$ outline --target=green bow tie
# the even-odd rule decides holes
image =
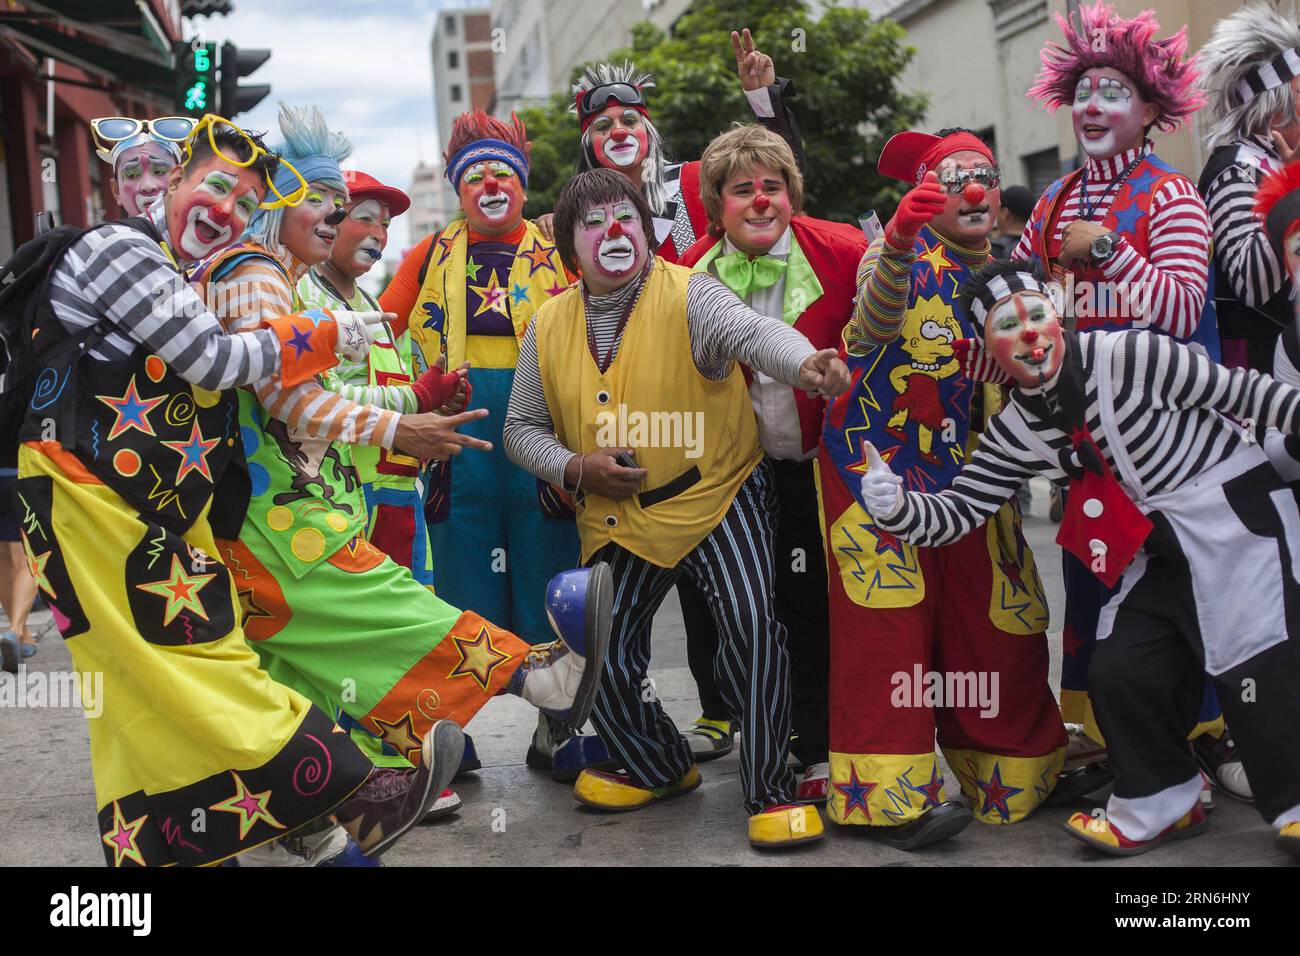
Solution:
[[[752,292],[773,286],[784,276],[788,262],[765,255],[753,259],[741,250],[716,258],[715,265],[719,279],[738,296],[743,299]]]

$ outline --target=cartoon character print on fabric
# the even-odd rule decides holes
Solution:
[[[230,595],[230,576],[227,570],[215,556],[209,555],[155,524],[148,522],[143,538],[127,557],[124,569],[125,590],[136,627],[143,638],[153,644],[170,646],[200,644],[217,640],[229,634],[236,623]]]
[[[318,498],[333,509],[352,515],[358,513],[354,507],[361,488],[360,475],[350,462],[344,462],[336,443],[303,435],[277,419],[271,418],[264,423],[263,432],[275,441],[279,454],[291,465],[292,475],[290,490],[275,494],[272,500],[275,505],[287,506],[300,501]]]
[[[914,439],[919,459],[933,465],[941,464],[934,445],[937,434],[943,446],[945,426],[957,417],[960,410],[947,406],[938,385],[959,371],[952,344],[962,334],[960,326],[952,315],[951,307],[935,296],[918,302],[907,314],[896,346],[906,353],[907,361],[897,365],[890,371],[888,379],[895,395],[890,409],[892,413],[885,425],[885,432],[900,443],[909,443]],[[914,431],[909,434],[908,424],[914,425]]]
[[[14,485],[15,496],[20,512],[20,532],[29,568],[41,598],[50,609],[60,633],[66,639],[85,633],[90,626],[73,587],[61,550],[54,539],[52,530],[53,480],[47,476],[18,478]]]

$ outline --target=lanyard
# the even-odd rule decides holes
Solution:
[[[639,280],[642,287],[630,298],[623,311],[602,362],[591,323],[588,319],[586,324],[589,351],[593,360],[597,362],[598,369],[603,375],[612,363],[614,351],[644,288],[653,260],[649,260]],[[589,290],[584,282],[581,287],[584,305],[584,315],[587,311],[589,306]]]
[[[1113,191],[1117,190],[1144,157],[1145,153],[1140,151],[1117,178],[1108,186],[1094,207],[1088,196],[1088,170],[1085,164],[1081,180],[1080,206],[1083,212],[1082,220],[1091,222],[1095,211],[1103,207]]]

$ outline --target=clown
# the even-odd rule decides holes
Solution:
[[[1028,94],[1051,111],[1068,106],[1084,166],[1051,184],[1038,201],[1012,259],[1038,258],[1065,290],[1065,312],[1079,330],[1145,328],[1202,345],[1215,360],[1220,352],[1212,304],[1207,299],[1211,235],[1207,212],[1194,183],[1156,156],[1148,136],[1151,128],[1172,132],[1206,101],[1196,85],[1199,74],[1192,60],[1185,60],[1186,28],[1165,39],[1155,38],[1160,26],[1150,10],[1125,20],[1106,3],[1080,7],[1077,25],[1057,15],[1065,44],[1049,43],[1042,52],[1042,68]],[[1100,608],[1109,598],[1086,566],[1065,554],[1066,601],[1061,701],[1063,716],[1073,726],[1066,768],[1076,775],[1070,790],[1085,789],[1090,778],[1097,789],[1111,778],[1087,695],[1087,672]],[[1215,746],[1223,730],[1209,684],[1202,731],[1212,732],[1199,746],[1216,783],[1249,796],[1229,744]]]
[[[650,687],[651,620],[673,584],[687,576],[706,594],[720,638],[714,664],[731,713],[743,725],[741,771],[750,843],[760,847],[785,847],[821,838],[822,825],[816,809],[791,805],[796,783],[787,763],[790,731],[789,675],[784,630],[772,608],[775,491],[738,361],[789,386],[831,397],[847,387],[847,372],[832,348],[818,350],[785,322],[750,310],[713,277],[655,258],[650,208],[628,178],[603,168],[577,174],[556,200],[555,229],[564,264],[582,275],[581,285],[546,303],[522,343],[504,438],[509,457],[548,482],[561,484],[574,495],[584,563],[609,562],[615,581],[616,634],[611,639],[612,658],[592,717],[602,738],[616,752],[626,774],[584,770],[574,785],[575,800],[607,812],[636,810],[693,791],[702,782],[693,754]],[[697,422],[702,432],[693,443],[649,429],[614,429],[609,422],[618,420]]]
[[[382,386],[366,390],[364,405],[325,389],[316,378],[291,386],[272,374],[241,393],[239,418],[253,494],[238,539],[219,540],[221,553],[235,568],[247,635],[268,673],[330,711],[344,729],[361,729],[379,738],[371,752],[404,761],[377,771],[387,792],[410,793],[429,782],[440,795],[459,765],[465,747],[458,732],[456,756],[428,781],[417,742],[429,727],[446,718],[462,725],[497,693],[513,692],[561,720],[585,721],[596,688],[609,628],[606,568],[560,574],[537,592],[562,639],[533,647],[475,613],[451,607],[365,538],[368,512],[350,444],[375,445],[420,459],[450,457],[464,448],[487,452],[491,444],[456,432],[458,425],[487,416],[484,409],[443,417],[425,409],[412,413],[381,404],[406,405]],[[290,210],[261,211],[250,227],[249,240],[205,262],[198,278],[228,327],[240,330],[295,299],[294,289],[310,268],[328,260],[349,200],[340,163],[352,149],[346,137],[329,130],[317,109],[297,110],[281,105],[280,125],[285,141],[279,155],[301,180],[302,203]],[[344,823],[367,856],[376,856],[399,834],[393,815],[379,806]],[[586,606],[586,620],[572,618]]]
[[[182,161],[181,146],[198,122],[191,117],[174,116],[151,120],[139,120],[123,117],[105,117],[92,120],[91,125],[99,158],[108,163],[113,171],[111,190],[115,199],[129,217],[142,215],[150,205],[166,192],[170,171]]]
[[[985,349],[1015,386],[1007,406],[990,422],[977,449],[947,490],[936,494],[907,489],[875,448],[867,447],[860,494],[872,521],[889,533],[919,546],[950,547],[975,531],[1033,474],[1071,487],[1058,541],[1114,591],[1102,611],[1090,674],[1095,713],[1113,757],[1115,785],[1103,816],[1075,813],[1063,826],[1071,836],[1106,854],[1130,856],[1202,831],[1208,822],[1199,800],[1203,779],[1187,740],[1200,708],[1206,672],[1219,687],[1263,818],[1278,830],[1278,847],[1300,858],[1300,701],[1292,691],[1300,677],[1300,587],[1291,571],[1300,545],[1300,516],[1295,497],[1237,421],[1254,421],[1295,437],[1300,431],[1300,392],[1253,370],[1223,368],[1197,350],[1151,330],[1072,332],[1063,330],[1046,274],[1037,263],[994,263],[966,282],[960,303],[981,327]]]
[[[627,176],[642,192],[650,207],[658,257],[674,263],[706,232],[710,219],[701,198],[700,162],[668,163],[664,145],[650,114],[645,92],[655,85],[650,74],[638,71],[631,62],[621,64],[603,63],[587,68],[572,90],[582,135],[578,169],[608,168]],[[685,735],[698,760],[711,760],[731,752],[736,729],[711,669],[717,640],[706,601],[688,579],[677,587],[687,634],[688,656],[703,712]],[[759,122],[788,141],[802,175],[804,160],[801,138],[786,101],[796,96],[792,82],[776,77],[772,58],[757,49],[748,28],[739,33],[731,32],[731,43],[743,91]]]
[[[523,219],[531,148],[524,125],[515,116],[508,124],[479,110],[456,117],[445,156],[447,176],[457,192],[464,217],[414,246],[380,300],[386,310],[397,313],[410,333],[417,367],[460,370],[467,365],[474,406],[487,414],[465,432],[492,444],[496,450],[435,466],[427,496],[435,583],[440,595],[455,603],[476,608],[532,643],[547,641],[550,629],[535,597],[551,576],[576,562],[579,548],[568,496],[511,463],[499,447],[521,339],[540,305],[567,288],[571,280],[554,247],[531,221]],[[597,737],[573,737],[573,729],[542,719],[526,757],[527,765],[549,770],[557,780],[573,780],[584,766],[607,763],[609,756]],[[467,753],[467,769],[477,762]]]
[[[110,866],[209,864],[250,851],[329,812],[348,820],[385,810],[399,832],[418,820],[437,794],[424,792],[433,776],[434,751],[461,737],[452,723],[431,727],[418,745],[430,758],[408,795],[375,790],[371,762],[336,727],[331,715],[267,675],[246,643],[231,572],[220,559],[214,536],[236,533],[248,500],[234,386],[272,374],[292,386],[334,365],[336,351],[356,360],[370,340],[365,323],[356,314],[275,317],[269,310],[238,334],[228,334],[180,274],[197,256],[240,234],[258,208],[290,201],[271,184],[280,164],[256,138],[215,116],[205,116],[168,173],[166,190],[140,217],[87,230],[56,260],[32,347],[40,369],[23,429],[16,492],[24,511],[24,544],[36,578],[78,669],[104,675],[103,713],[88,723],[102,845]],[[305,786],[302,766],[329,766],[332,772]],[[201,832],[188,826],[195,807],[212,807]]]
[[[999,212],[999,173],[988,145],[967,130],[945,130],[936,135],[910,131],[893,136],[880,155],[879,171],[911,184],[881,237],[870,246],[859,267],[855,314],[843,334],[855,386],[827,412],[818,464],[830,589],[831,654],[829,818],[839,824],[860,826],[899,849],[912,850],[951,837],[971,822],[972,810],[946,799],[935,736],[978,820],[994,824],[1015,823],[1030,814],[1055,786],[1067,740],[1047,681],[1046,598],[1016,508],[1004,505],[967,541],[939,548],[919,547],[899,540],[870,519],[857,492],[869,448],[878,447],[911,489],[939,490],[951,483],[986,419],[1001,406],[999,390],[975,382],[954,345],[967,334],[969,320],[955,305],[955,288],[991,257],[989,237]],[[933,671],[998,674],[1002,706],[993,716],[973,698],[924,700],[896,684],[900,674],[917,683]]]
[[[699,162],[702,196],[709,220],[709,233],[686,251],[681,263],[716,276],[745,303],[766,316],[782,319],[820,348],[835,348],[852,313],[856,287],[851,277],[867,246],[860,229],[802,215],[802,178],[789,145],[780,136],[758,125],[733,128],[712,141]],[[792,721],[796,737],[790,749],[806,770],[798,791],[800,801],[824,802],[828,769],[827,684],[829,671],[825,565],[819,558],[822,551],[814,467],[825,404],[822,399],[791,388],[763,373],[746,369],[748,390],[765,456],[773,474],[779,504],[775,535],[775,613],[787,630],[791,661]],[[711,670],[716,639],[711,619],[707,628],[687,641],[693,671]],[[729,734],[731,719],[727,714],[724,730]]]
[[[1224,364],[1270,371],[1279,333],[1293,322],[1289,273],[1278,258],[1251,207],[1262,177],[1279,170],[1300,146],[1300,25],[1264,3],[1252,3],[1216,23],[1210,39],[1198,54],[1211,100],[1212,121],[1205,138],[1211,153],[1197,185],[1207,205],[1214,234],[1215,277],[1213,289]]]
[[[1280,263],[1293,283],[1300,277],[1300,162],[1292,162],[1263,178],[1251,211],[1257,218],[1258,226],[1267,238],[1271,255]],[[1274,376],[1282,382],[1300,389],[1300,326],[1293,322],[1279,335],[1272,362]],[[1292,483],[1300,480],[1300,442],[1273,429],[1265,433],[1263,444],[1271,462],[1283,478]]]

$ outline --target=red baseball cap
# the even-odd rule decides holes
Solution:
[[[351,200],[366,198],[376,198],[387,205],[393,218],[410,209],[411,201],[408,195],[401,190],[384,184],[368,174],[357,170],[344,170],[344,178]]]
[[[917,185],[927,172],[936,168],[942,159],[953,153],[965,150],[971,150],[981,153],[991,164],[995,164],[995,160],[987,145],[977,137],[963,131],[943,137],[917,131],[903,131],[892,136],[883,149],[878,162],[878,171],[883,175]]]

